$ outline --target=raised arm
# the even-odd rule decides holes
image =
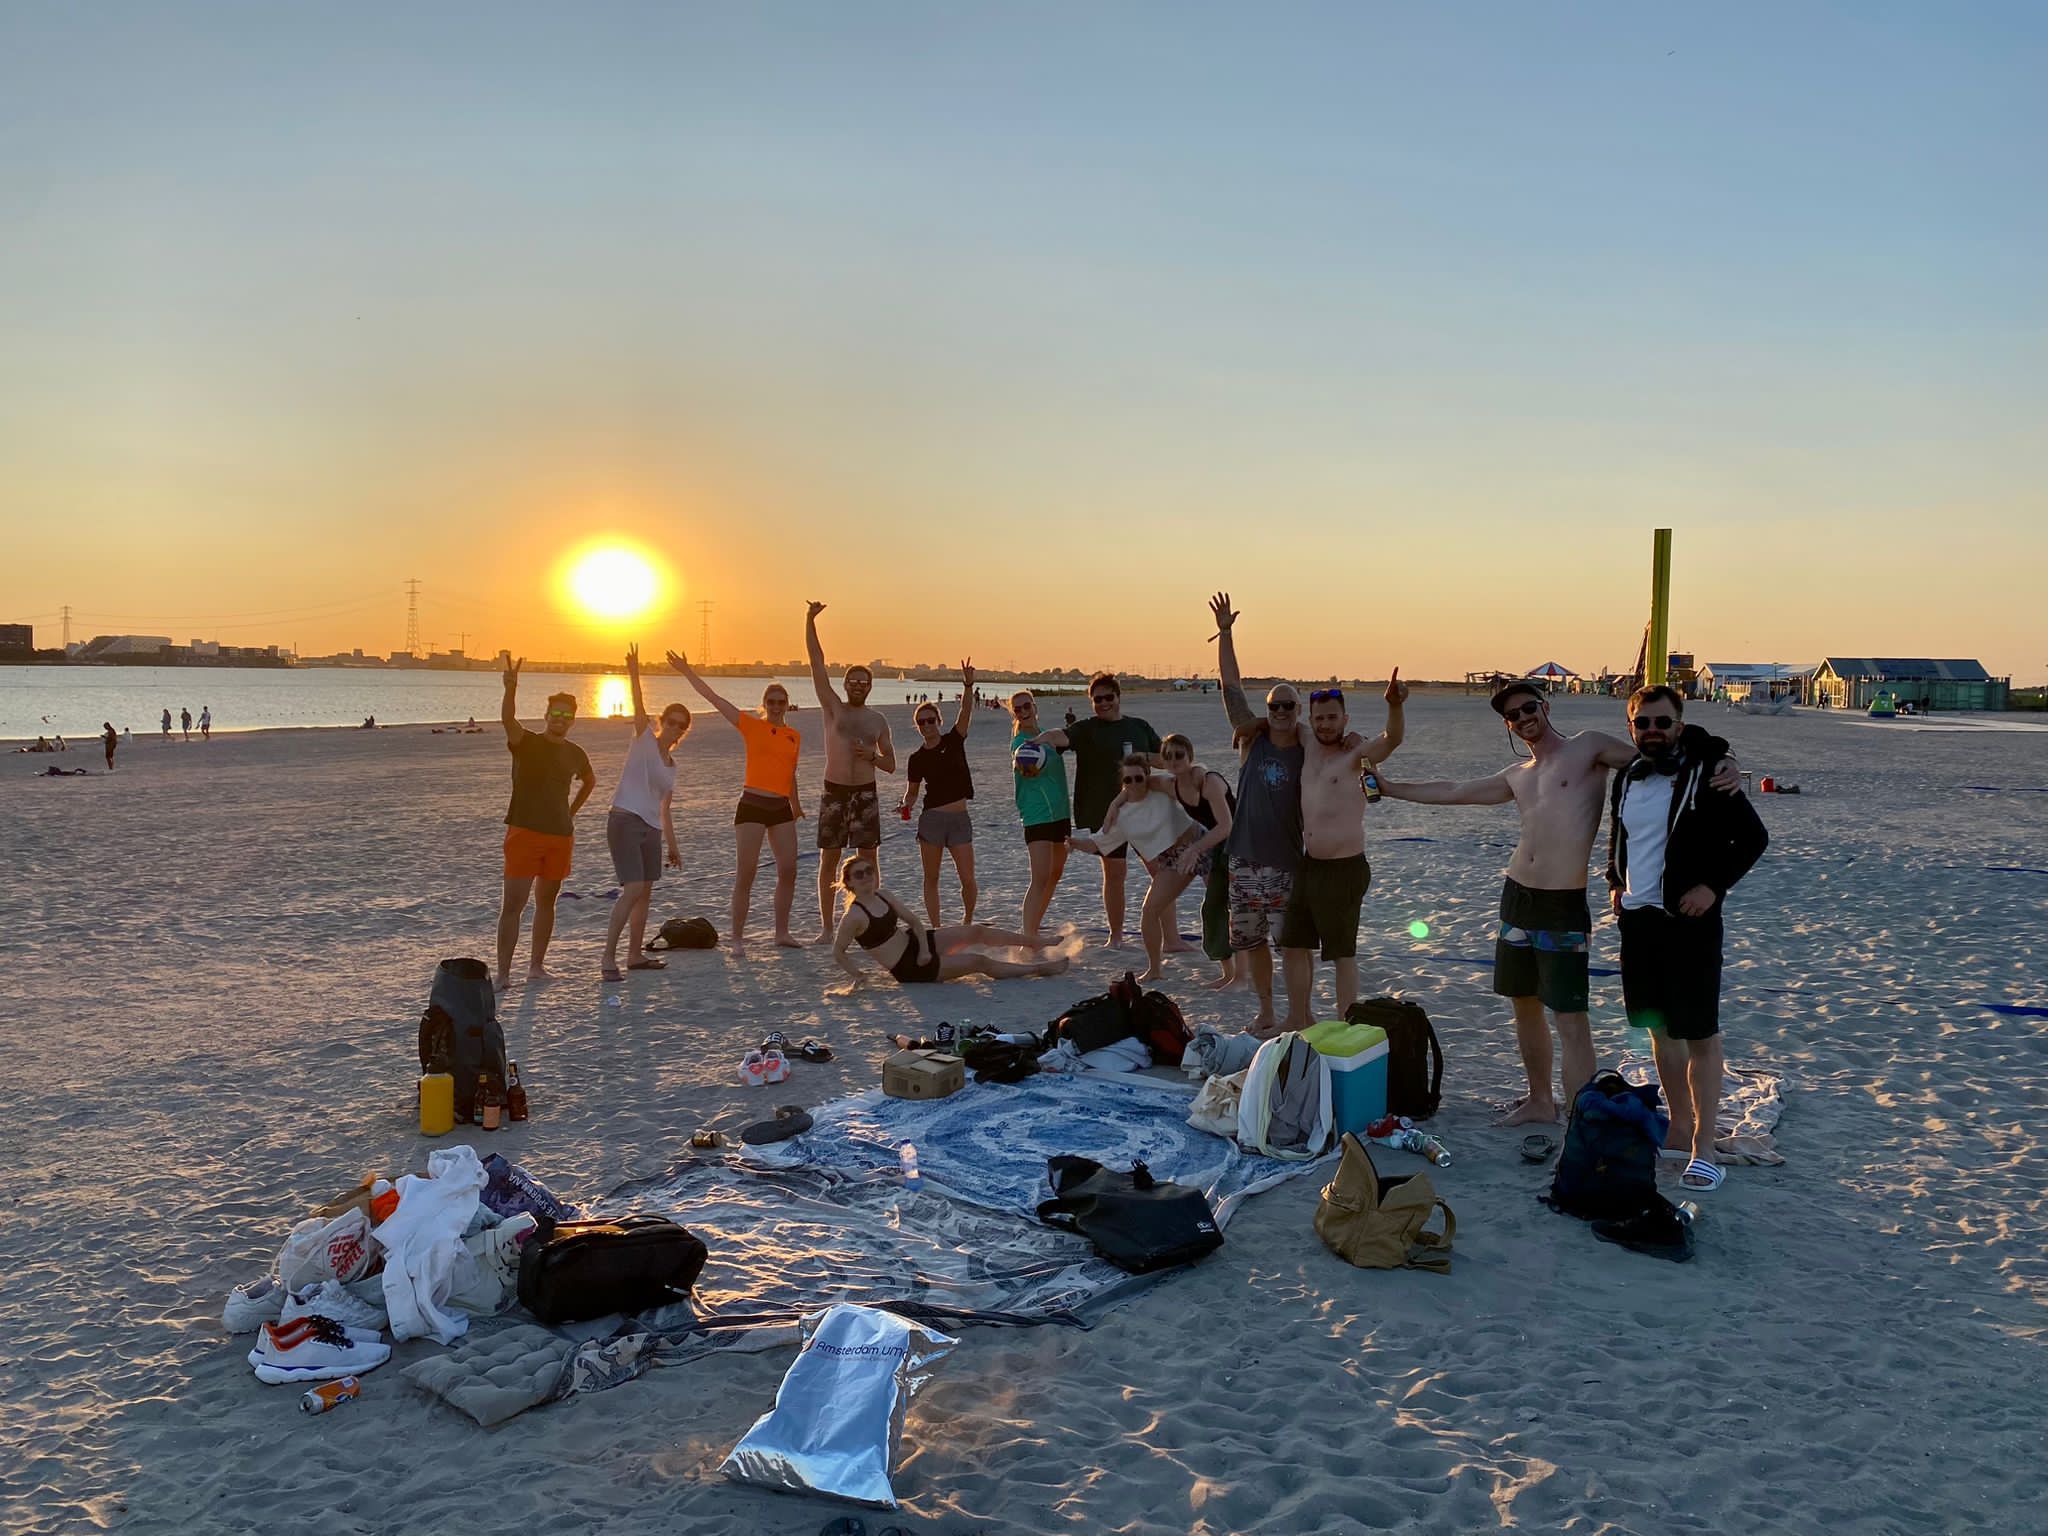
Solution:
[[[628,648],[626,659],[630,685],[635,735],[644,734],[651,723],[645,709],[640,672],[637,643],[631,643]]]
[[[1238,615],[1231,607],[1228,593],[1219,591],[1210,600],[1211,610],[1217,624],[1218,674],[1220,689],[1227,717],[1234,733],[1251,729],[1259,723],[1260,716],[1251,708],[1245,695],[1239,663],[1235,650],[1233,628]]]
[[[732,704],[713,690],[682,654],[672,650],[667,653],[667,660],[671,667],[683,675],[693,688],[702,697],[724,718],[737,728],[742,713]]]
[[[516,661],[511,660],[508,655],[506,666],[503,673],[503,696],[501,710],[501,718],[506,734],[508,748],[516,748],[527,732],[516,716],[516,696],[520,671],[523,666],[523,657]]]
[[[1362,755],[1364,761],[1373,764],[1383,763],[1405,740],[1405,703],[1409,694],[1409,686],[1400,680],[1396,665],[1384,694],[1387,706],[1387,720],[1382,732],[1365,745]]]
[[[834,720],[842,702],[832,688],[826,668],[822,643],[817,631],[817,617],[827,605],[812,600],[808,605],[806,624],[806,644],[813,685],[823,711],[828,721]]]
[[[1481,805],[1510,803],[1513,799],[1512,788],[1506,775],[1515,770],[1507,769],[1485,778],[1468,781],[1435,781],[1404,783],[1381,779],[1381,790],[1386,797],[1415,803]]]
[[[959,709],[954,726],[956,733],[964,739],[969,733],[975,710],[974,691],[975,671],[970,657],[962,662],[961,669],[963,685]]]

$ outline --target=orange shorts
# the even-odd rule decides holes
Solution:
[[[547,834],[520,827],[507,827],[504,843],[504,878],[509,879],[541,879],[555,881],[565,880],[570,873],[574,839],[569,835]]]

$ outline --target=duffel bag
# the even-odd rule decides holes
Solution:
[[[661,1216],[637,1215],[610,1221],[561,1222],[545,1235],[529,1239],[521,1250],[518,1289],[520,1303],[541,1322],[549,1324],[587,1319],[615,1313],[634,1314],[682,1299],[700,1274],[709,1253],[704,1243],[681,1225]]]

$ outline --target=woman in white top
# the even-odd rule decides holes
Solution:
[[[635,735],[624,760],[606,826],[606,836],[621,890],[609,918],[602,977],[610,982],[621,978],[617,952],[622,929],[630,928],[630,970],[664,970],[665,962],[642,952],[653,883],[659,878],[665,844],[667,866],[681,868],[672,815],[675,767],[671,751],[691,727],[691,713],[681,702],[667,705],[654,729],[644,706],[636,644],[629,647],[626,660],[631,685]]]
[[[1203,830],[1178,802],[1172,775],[1152,773],[1147,755],[1135,752],[1125,758],[1120,769],[1120,792],[1110,806],[1100,832],[1075,832],[1071,842],[1088,853],[1129,844],[1142,858],[1152,878],[1141,911],[1141,929],[1150,966],[1139,980],[1154,980],[1163,974],[1163,956],[1167,933],[1174,920],[1174,903],[1193,875],[1181,868],[1181,852],[1200,840]]]

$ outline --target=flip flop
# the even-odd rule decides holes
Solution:
[[[665,961],[658,959],[636,959],[629,962],[625,968],[629,971],[652,971],[665,970],[667,966]]]
[[[1524,1138],[1521,1144],[1521,1157],[1526,1163],[1539,1164],[1547,1160],[1555,1150],[1555,1141],[1551,1137],[1541,1134],[1532,1134]]]
[[[1687,1189],[1698,1192],[1710,1191],[1719,1187],[1725,1176],[1722,1167],[1704,1160],[1695,1158],[1688,1162],[1679,1182]]]
[[[789,1046],[786,1035],[780,1031],[772,1031],[762,1040],[760,1049],[763,1053],[774,1052],[786,1052]]]
[[[739,1134],[740,1141],[750,1146],[782,1141],[811,1129],[814,1123],[812,1116],[800,1106],[786,1105],[778,1108],[771,1120],[754,1123],[742,1129]]]
[[[811,1063],[821,1063],[833,1060],[833,1053],[829,1047],[812,1039],[807,1039],[796,1048],[796,1053],[803,1061]]]

